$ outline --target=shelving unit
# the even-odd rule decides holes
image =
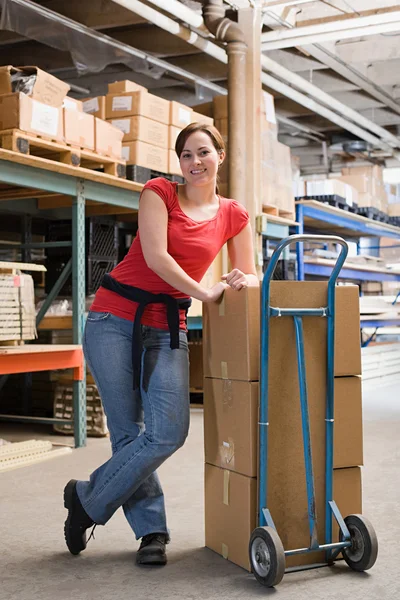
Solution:
[[[46,217],[53,219],[62,218],[72,218],[72,257],[47,297],[37,319],[38,325],[66,279],[72,271],[73,291],[73,314],[72,318],[73,340],[72,351],[81,348],[85,309],[85,211],[90,214],[136,212],[138,208],[139,194],[143,186],[139,184],[102,173],[82,168],[62,164],[42,158],[24,155],[0,149],[0,212],[6,212],[15,214]],[[74,435],[76,447],[84,446],[86,442],[86,395],[85,366],[83,361],[83,377],[73,381],[74,406]],[[15,353],[17,363],[12,372],[25,372],[29,366],[25,362],[25,353],[20,351]],[[20,417],[25,422],[52,423],[53,419],[43,419],[32,417]],[[42,346],[41,351],[44,358],[48,349]],[[8,371],[3,369],[2,374]],[[40,247],[46,247],[45,243]]]
[[[400,228],[395,226],[383,223],[316,201],[300,201],[296,203],[296,233],[331,233],[358,242],[361,237],[386,238],[392,238],[400,241]],[[398,282],[400,287],[400,274],[385,268],[351,263],[347,260],[339,275],[339,279],[358,281],[374,281],[378,282],[389,281]],[[297,244],[297,259],[298,279],[303,280],[308,276],[328,277],[335,261],[327,259],[305,257],[302,244]],[[361,329],[373,328],[376,330],[382,327],[395,326],[400,326],[400,318],[380,318],[368,316],[361,316]]]

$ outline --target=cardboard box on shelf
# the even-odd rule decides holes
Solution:
[[[176,140],[182,128],[171,125],[169,125],[168,128],[168,147],[170,150],[174,150],[175,146]]]
[[[134,82],[129,80],[122,80],[114,82],[108,84],[108,93],[113,94],[123,92],[146,91],[148,89]]]
[[[193,106],[192,109],[196,112],[202,115],[212,118],[214,117],[213,107],[213,103],[212,101]]]
[[[175,101],[170,101],[170,115],[169,124],[177,127],[184,128],[192,122],[192,117],[193,109],[185,105]]]
[[[393,204],[389,204],[387,208],[387,212],[389,216],[394,216],[399,217],[400,215],[400,203],[391,203]]]
[[[205,462],[251,477],[257,477],[258,421],[259,383],[251,382],[204,378],[204,422]],[[271,385],[269,404],[271,406],[269,418],[269,450],[271,461],[279,465],[281,477],[286,480],[292,478],[293,486],[297,484],[297,472],[303,470],[303,453],[299,452],[302,442],[300,411],[300,401],[296,392],[283,386],[282,396]],[[335,379],[334,398],[334,468],[342,468],[363,465],[361,381],[360,377],[339,377]],[[312,437],[313,456],[325,456],[325,397],[322,389],[322,395],[313,395],[314,388],[311,382],[308,400],[310,424]],[[293,388],[297,387],[297,379],[293,377]],[[321,389],[325,382],[321,380]]]
[[[170,101],[164,99],[144,91],[138,91],[134,92],[123,92],[115,94],[108,94],[106,97],[106,119],[117,119],[131,116],[140,115],[169,125],[170,109]]]
[[[251,534],[257,525],[257,480],[206,463],[205,468],[205,543],[207,547],[239,566],[250,571],[250,567],[248,547]],[[272,496],[268,506],[285,550],[300,548],[309,546],[309,530],[307,514],[306,486],[304,481],[299,489],[286,490],[285,486],[277,486],[284,503],[279,504],[279,498]],[[344,469],[335,469],[333,481],[334,497],[343,517],[352,514],[361,514],[362,508],[361,472],[359,467]],[[310,553],[286,557],[286,566],[298,566],[325,561],[323,553]],[[317,510],[318,538],[320,543],[324,543],[324,511],[325,501],[323,492],[316,498]],[[338,526],[333,520],[333,541],[338,541]],[[268,490],[273,491],[271,485]]]
[[[122,153],[122,143],[123,133],[118,129],[106,121],[95,117],[95,151],[99,154],[113,158],[120,159],[121,161]]]
[[[83,102],[67,96],[63,99],[62,108],[65,108],[69,110],[73,110],[82,112],[83,110]]]
[[[190,388],[193,389],[203,390],[203,352],[202,341],[198,342],[189,342],[189,359],[190,363],[189,376]]]
[[[213,99],[213,116],[215,120],[224,118],[228,118],[228,99],[227,94],[223,96],[215,96]]]
[[[164,173],[168,173],[168,151],[166,148],[162,148],[140,141],[123,143],[122,156],[126,161],[127,164],[133,164],[145,167]]]
[[[180,167],[180,163],[178,158],[175,152],[175,150],[169,149],[168,152],[168,173],[177,175],[182,176],[182,172]]]
[[[215,120],[215,126],[221,134],[223,136],[228,136],[228,118],[223,118]]]
[[[214,125],[214,120],[211,116],[207,116],[199,112],[195,112],[193,109],[192,113],[191,122],[195,122],[204,123],[207,125]]]
[[[12,94],[0,95],[0,130],[19,129],[27,133],[37,135],[52,140],[63,142],[63,128],[62,109],[42,103],[23,93],[10,93]]]
[[[124,133],[123,142],[135,141],[138,140],[163,148],[167,148],[168,142],[168,127],[166,124],[141,116],[134,116],[121,119],[113,119],[109,121],[113,126],[118,128]]]
[[[13,67],[9,65],[0,67],[0,94],[8,94],[13,92],[20,93],[24,93],[34,100],[57,108],[61,107],[64,99],[70,89],[69,85],[50,74],[34,66]]]
[[[62,108],[63,114],[64,138],[66,143],[85,149],[94,150],[95,146],[95,127],[93,115],[88,114],[77,110],[72,110],[65,108],[63,110]]]
[[[87,98],[82,100],[83,110],[85,112],[91,114],[95,117],[105,120],[106,118],[106,112],[105,107],[106,105],[105,96],[98,96],[100,97]]]
[[[261,100],[260,104],[261,110],[261,116],[263,123],[263,127],[269,130],[272,136],[277,140],[278,127],[276,117],[274,102],[274,97],[270,94],[263,90],[262,89],[261,96]]]
[[[204,426],[205,462],[250,477],[257,477],[257,455],[259,388],[258,382],[251,382],[228,380],[205,378],[203,399],[204,409]]]
[[[205,377],[211,377],[250,381],[259,381],[260,309],[260,290],[254,286],[238,293],[228,288],[220,302],[205,304],[203,318],[204,362]],[[335,327],[335,376],[361,375],[360,326],[358,286],[338,286],[336,290]],[[327,302],[327,282],[272,281],[271,286],[271,305],[283,308],[314,308],[325,306]],[[271,346],[274,350],[272,357],[279,355],[282,363],[277,369],[286,381],[285,370],[296,366],[294,327],[292,318],[271,319],[270,331]],[[326,319],[310,316],[303,323],[307,357],[309,347],[310,356],[318,360],[323,370],[326,347]]]

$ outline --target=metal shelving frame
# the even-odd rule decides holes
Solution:
[[[72,197],[72,208],[50,211],[38,209],[34,190],[31,198],[20,200],[1,200],[0,210],[16,214],[28,214],[32,216],[49,216],[62,218],[72,214],[72,260],[60,276],[41,311],[41,316],[43,316],[65,281],[72,269],[73,291],[73,343],[81,345],[85,316],[85,202],[89,200],[114,206],[137,210],[139,203],[139,191],[133,187],[113,185],[110,177],[104,177],[104,182],[95,180],[93,172],[86,176],[82,170],[69,170],[71,174],[66,174],[60,170],[51,170],[47,167],[26,165],[26,157],[21,158],[20,163],[14,156],[10,161],[0,155],[0,184],[8,184]],[[74,410],[74,432],[75,446],[80,447],[86,445],[86,381],[74,381],[73,388]],[[49,423],[51,419],[33,419],[37,423]],[[3,150],[1,154],[6,154]]]

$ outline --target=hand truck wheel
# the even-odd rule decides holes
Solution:
[[[280,583],[283,577],[285,570],[285,555],[283,546],[278,534],[272,527],[265,526],[254,529],[251,536],[249,546],[249,556],[252,571],[258,582],[267,587],[272,587]]]
[[[342,553],[345,561],[351,569],[361,572],[370,569],[376,562],[378,551],[378,540],[374,529],[370,521],[361,515],[352,514],[346,517],[344,520],[349,530],[351,538],[350,539],[352,545],[343,549]],[[340,530],[340,541],[343,541],[343,535]]]

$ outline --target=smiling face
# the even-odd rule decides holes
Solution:
[[[203,131],[196,131],[187,138],[180,156],[180,164],[183,176],[188,184],[199,186],[206,185],[216,180],[217,172],[220,164],[223,160],[225,155],[223,151],[218,153],[209,135]]]

